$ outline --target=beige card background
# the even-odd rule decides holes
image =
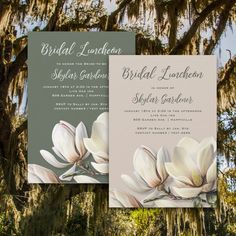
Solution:
[[[109,153],[110,157],[109,170],[109,184],[110,190],[117,189],[130,192],[121,179],[121,174],[125,174],[132,175],[134,169],[132,161],[134,152],[141,144],[157,150],[164,145],[168,150],[171,155],[174,147],[183,136],[189,136],[199,141],[206,137],[211,136],[216,137],[216,58],[213,56],[109,56]],[[182,71],[188,66],[194,71],[200,71],[204,73],[203,79],[172,79],[168,80],[146,79],[135,79],[131,80],[122,78],[123,69],[128,66],[133,70],[141,71],[144,66],[147,66],[147,70],[152,70],[150,69],[157,65],[157,75],[162,68],[166,68],[169,64],[172,71]],[[145,118],[145,113],[138,114],[123,111],[129,109],[201,109],[202,113],[193,113],[188,116],[184,115],[186,118],[190,117],[194,120],[192,122],[180,121],[176,122],[133,122],[134,117]],[[143,106],[139,104],[133,104],[132,99],[137,92],[145,94],[161,95],[166,92],[171,96],[175,96],[180,93],[187,97],[191,96],[194,101],[192,104],[169,104],[163,105],[150,103]],[[137,125],[141,126],[176,127],[176,123],[180,127],[189,127],[191,132],[189,135],[178,134],[178,135],[169,134],[165,135],[136,135],[135,132]],[[151,89],[151,87],[175,87],[172,89]],[[136,194],[142,200],[143,194]]]

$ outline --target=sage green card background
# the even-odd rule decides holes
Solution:
[[[29,69],[28,87],[29,103],[28,130],[29,134],[28,147],[28,164],[38,164],[52,170],[58,175],[60,175],[70,168],[59,169],[55,168],[46,162],[40,154],[41,149],[47,150],[54,154],[52,150],[52,140],[51,135],[54,125],[63,119],[76,127],[82,120],[87,128],[88,135],[90,138],[92,124],[103,111],[74,111],[70,110],[62,111],[56,111],[52,108],[55,107],[55,103],[80,102],[104,102],[108,103],[108,93],[108,89],[100,89],[99,93],[107,95],[106,97],[90,98],[52,98],[52,92],[57,92],[59,91],[48,89],[43,89],[43,86],[48,85],[108,85],[108,78],[95,80],[67,80],[63,82],[51,79],[51,75],[56,67],[65,71],[69,70],[76,71],[78,75],[82,70],[86,69],[88,73],[94,73],[100,68],[102,73],[108,73],[108,55],[96,55],[92,54],[87,56],[76,57],[76,53],[68,56],[62,55],[43,56],[41,53],[42,42],[57,46],[65,42],[67,46],[71,45],[74,41],[76,44],[75,51],[80,51],[79,47],[89,41],[89,48],[100,48],[107,42],[110,47],[121,48],[123,54],[127,55],[131,54],[135,54],[135,34],[123,32],[31,32],[29,36],[28,63]],[[60,66],[56,64],[64,62],[78,62],[76,63],[95,62],[106,63],[106,65],[85,66],[85,65]],[[103,183],[108,183],[108,176],[101,176],[96,178]],[[91,154],[89,159],[93,159]],[[108,105],[106,109],[108,112]]]

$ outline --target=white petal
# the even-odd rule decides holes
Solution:
[[[52,147],[52,149],[56,155],[62,159],[62,160],[67,162],[66,158],[58,151],[56,147]]]
[[[215,182],[209,182],[211,183],[204,184],[202,187],[202,192],[209,192],[214,190]]]
[[[133,171],[134,176],[139,183],[146,189],[153,189],[149,186],[148,185],[144,179],[135,171]]]
[[[160,184],[161,180],[158,177],[156,171],[156,161],[155,157],[150,154],[146,149],[142,148],[138,148],[135,152],[133,159],[133,165],[135,170],[145,181],[150,187],[155,187]]]
[[[102,113],[98,116],[96,121],[97,121],[103,124],[108,127],[109,122],[108,124],[109,120],[109,113],[108,112],[104,112]]]
[[[158,199],[161,198],[162,198],[168,195],[168,194],[162,191],[160,191],[156,189],[153,190],[155,191],[153,191],[142,200],[142,201],[144,204],[149,202],[153,202]]]
[[[185,198],[190,198],[197,197],[202,190],[202,187],[194,188],[179,188],[173,187],[174,190],[180,197]]]
[[[121,174],[121,178],[127,186],[131,189],[136,192],[142,192],[150,190],[150,189],[151,188],[146,185],[144,185],[136,179],[136,180],[127,175],[123,174],[122,176]]]
[[[64,125],[65,126],[70,129],[74,134],[75,132],[75,127],[69,123],[65,121],[61,120],[60,119],[60,124]]]
[[[116,198],[123,206],[124,207],[128,208],[139,207],[141,206],[140,202],[133,196],[127,193],[119,191],[114,190],[114,194]]]
[[[44,183],[42,181],[39,177],[32,173],[28,172],[28,183]]]
[[[144,145],[140,145],[142,146],[140,147],[153,157],[153,159],[156,159],[156,152],[150,148]]]
[[[33,177],[31,176],[34,175],[37,177],[29,180],[30,183],[30,180],[37,180],[37,182],[40,178],[42,184],[43,183],[58,183],[60,182],[58,178],[54,172],[49,169],[46,168],[36,164],[28,164],[28,169],[29,177]]]
[[[200,149],[206,146],[212,145],[213,147],[213,151],[216,152],[217,145],[216,144],[216,139],[215,141],[214,137],[206,137],[208,138],[204,138],[200,143],[198,148]]]
[[[100,151],[105,152],[103,153],[108,153],[108,126],[106,126],[102,123],[96,121],[93,123],[92,130],[91,138],[99,150]]]
[[[177,146],[180,147],[181,147],[185,149],[190,151],[190,153],[194,153],[197,149],[199,144],[195,139],[188,137],[184,137],[178,142]]]
[[[99,181],[94,178],[84,175],[77,175],[79,176],[74,176],[75,181],[78,183],[100,183]]]
[[[75,141],[76,147],[81,157],[85,155],[86,151],[83,140],[83,138],[87,138],[88,137],[86,128],[83,122],[80,122],[78,126],[76,128],[75,137]]]
[[[193,185],[193,184],[190,178],[186,176],[184,176],[182,172],[183,172],[181,169],[181,171],[178,169],[176,167],[173,163],[165,163],[165,166],[168,174],[173,178],[179,181],[189,185]]]
[[[108,159],[108,154],[102,150],[101,149],[99,145],[97,145],[97,143],[93,140],[89,138],[84,138],[84,144],[87,150],[94,155],[95,155],[104,159]]]
[[[57,160],[51,153],[45,150],[40,150],[40,153],[45,160],[46,161],[53,166],[57,168],[64,168],[68,166],[69,165],[71,164],[69,163],[62,163]]]
[[[197,154],[197,161],[198,167],[201,173],[202,177],[204,177],[206,175],[207,171],[212,163],[214,159],[214,153],[213,146],[210,144],[199,150]]]
[[[157,157],[157,163],[156,165],[158,173],[161,178],[162,182],[166,179],[168,175],[165,167],[165,162],[171,161],[170,160],[169,155],[167,151],[164,147],[161,147],[158,152]]]
[[[174,195],[178,195],[174,192],[173,187],[183,188],[185,188],[189,187],[189,184],[184,183],[178,180],[171,177],[171,176],[167,176],[169,177],[165,180],[164,185],[164,189],[168,192],[170,192],[174,194]]]
[[[71,129],[64,125],[60,123],[55,125],[53,130],[52,133],[52,140],[54,145],[59,152],[66,158],[68,162],[72,162],[72,163],[79,160],[79,153],[77,153],[75,146],[75,136]]]
[[[191,171],[189,170],[188,161],[189,159],[191,162],[191,159],[186,150],[184,149],[186,148],[179,147],[175,147],[173,153],[172,161],[175,166],[175,167],[181,175],[190,177],[191,175]]]
[[[98,163],[107,163],[108,161],[108,159],[106,159],[100,156],[93,154],[92,153],[94,160]]]
[[[71,168],[61,175],[59,177],[61,180],[66,181],[71,181],[73,177],[74,176],[64,177],[68,175],[72,175],[76,172],[76,168],[77,164],[75,162],[74,164]]]
[[[207,172],[206,178],[208,183],[210,183],[216,181],[217,173],[217,171],[216,158],[215,159],[209,168]]]
[[[176,147],[174,148],[173,159],[173,164],[180,174],[179,175],[185,176],[190,179],[192,179],[192,175],[193,173],[198,176],[200,176],[200,172],[197,166],[188,153],[185,148],[180,147]]]
[[[109,172],[109,164],[107,163],[103,163],[99,164],[94,162],[91,162],[91,164],[95,170],[96,170],[101,173],[106,174]]]

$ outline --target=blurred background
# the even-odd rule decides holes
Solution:
[[[90,235],[98,236],[115,235],[119,236],[128,235],[187,235],[236,235],[236,181],[236,66],[236,33],[236,0],[129,0],[105,1],[73,0],[0,0],[0,235],[46,236],[51,235]],[[218,199],[217,208],[213,209],[123,209],[108,209],[108,185],[27,185],[27,82],[28,78],[27,71],[27,34],[31,31],[131,31],[136,32],[136,54],[150,55],[173,55],[184,54],[188,55],[215,54],[218,58],[218,78],[217,85],[218,107]]]

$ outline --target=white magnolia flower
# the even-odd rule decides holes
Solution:
[[[92,127],[91,138],[84,138],[84,144],[88,151],[92,154],[95,161],[96,162],[91,162],[91,165],[99,172],[105,174],[109,173],[108,172],[109,153],[108,152],[108,112],[103,112],[105,113],[100,114],[96,120],[94,122]]]
[[[52,171],[46,168],[36,164],[28,164],[28,182],[31,183],[60,183],[60,181],[56,174]]]
[[[109,207],[120,207],[133,208],[137,208],[142,207],[142,204],[133,196],[127,193],[120,191],[114,190],[109,192],[111,193],[109,194],[110,198],[109,203]]]
[[[71,181],[72,177],[64,177],[65,175],[69,175],[75,173],[76,165],[80,163],[80,161],[85,159],[89,154],[86,149],[84,145],[83,139],[88,137],[85,125],[81,121],[76,128],[70,124],[64,121],[60,121],[60,123],[56,124],[53,129],[52,134],[52,140],[54,147],[51,147],[56,155],[64,161],[62,162],[58,161],[51,153],[45,150],[40,150],[40,152],[43,157],[48,163],[57,168],[64,168],[70,165],[73,165],[71,169],[70,169],[59,177],[59,178],[63,180],[67,180]]]
[[[135,170],[133,178],[127,175],[121,175],[121,177],[126,184],[127,184],[129,188],[136,192],[142,192],[154,189],[163,184],[166,179],[168,175],[165,168],[165,162],[169,161],[169,156],[166,150],[162,146],[157,154],[149,148],[144,146],[142,146],[136,150],[133,159],[133,165]]]
[[[174,184],[170,185],[170,189],[175,196],[179,196],[185,198],[190,198],[198,196],[202,192],[209,192],[215,190],[216,186],[216,159],[215,155],[216,149],[216,140],[212,137],[203,139],[199,144],[195,139],[187,137],[181,139],[175,148],[171,162],[165,164],[168,173],[174,180]]]

